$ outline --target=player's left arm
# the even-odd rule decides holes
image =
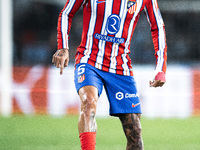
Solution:
[[[151,32],[154,46],[155,51],[156,63],[156,68],[154,72],[154,74],[151,81],[150,82],[150,86],[153,87],[159,87],[163,86],[166,81],[165,77],[167,65],[167,46],[166,42],[165,25],[162,18],[158,5],[157,0],[146,0],[145,11],[146,16],[151,28]]]

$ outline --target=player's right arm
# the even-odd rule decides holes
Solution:
[[[68,44],[69,34],[72,22],[72,19],[81,6],[83,4],[84,0],[67,0],[67,1],[64,8],[62,10],[59,15],[58,21],[57,32],[57,50],[53,56],[52,61],[57,68],[60,68],[60,74],[62,74],[65,67],[67,67],[69,60],[69,48]]]
[[[57,32],[57,36],[58,48],[56,49],[65,49],[65,48],[69,49],[69,47],[68,43],[70,28],[71,30],[72,19],[77,11],[79,10],[84,1],[85,0],[67,0],[67,1],[64,8],[62,10],[59,15],[58,21]]]

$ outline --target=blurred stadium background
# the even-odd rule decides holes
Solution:
[[[76,93],[73,81],[73,69],[75,51],[81,40],[82,22],[82,10],[78,11],[74,18],[70,34],[70,66],[64,70],[64,75],[59,76],[59,70],[52,65],[51,60],[53,54],[56,50],[56,36],[57,19],[60,11],[67,0],[0,0],[0,117],[0,149],[4,150],[15,149],[63,149],[74,150],[79,149],[78,140],[78,135],[76,127],[80,106],[80,102]],[[147,150],[169,150],[173,149],[180,150],[195,150],[200,149],[200,131],[198,128],[200,121],[200,16],[200,0],[157,0],[165,23],[168,48],[168,59],[167,82],[164,87],[155,89],[149,88],[148,83],[155,66],[154,50],[149,26],[144,13],[141,16],[132,39],[130,58],[132,58],[133,68],[141,100],[143,115],[143,130],[145,146]],[[124,149],[125,145],[125,138],[118,120],[109,117],[108,112],[109,108],[106,96],[104,92],[100,98],[97,110],[97,114],[99,123],[99,133],[99,144],[98,149],[119,150]],[[77,137],[70,138],[72,135]],[[103,134],[108,132],[107,136]]]

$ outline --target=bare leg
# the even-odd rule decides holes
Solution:
[[[124,132],[126,136],[127,140],[127,145],[126,150],[143,150],[143,142],[141,134],[141,129],[140,118],[140,114],[121,114],[118,116],[122,124]]]
[[[79,95],[81,100],[81,111],[79,119],[78,127],[79,131],[79,133],[88,132],[96,132],[97,128],[95,117],[96,111],[97,102],[98,98],[98,91],[96,87],[92,86],[84,86],[86,87],[82,87],[79,91]]]

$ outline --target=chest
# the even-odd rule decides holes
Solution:
[[[86,5],[85,9],[93,15],[100,17],[107,18],[111,15],[114,14],[118,16],[122,19],[126,17],[127,19],[131,19],[134,16],[140,13],[143,9],[143,0],[90,0],[88,4]]]

